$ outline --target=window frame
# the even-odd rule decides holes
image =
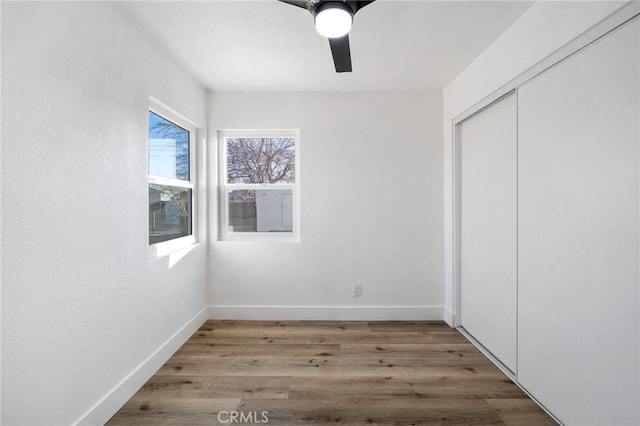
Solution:
[[[148,208],[148,187],[152,184],[191,189],[191,234],[165,241],[149,244],[149,230],[147,234],[148,254],[150,259],[158,258],[197,243],[198,227],[199,218],[198,213],[197,180],[198,172],[197,168],[196,153],[198,130],[197,125],[184,116],[157,100],[150,98],[147,110],[147,189],[147,210]],[[150,144],[148,135],[149,125],[149,111],[185,130],[189,133],[189,180],[157,176],[149,174],[149,148]],[[147,230],[150,224],[147,223]]]
[[[298,129],[220,129],[218,133],[218,153],[219,187],[218,202],[219,206],[218,235],[218,241],[283,242],[300,242],[300,138]],[[254,184],[234,183],[227,183],[228,172],[227,167],[227,138],[293,138],[295,142],[295,183]],[[237,232],[229,231],[227,225],[229,221],[229,212],[228,193],[235,190],[291,190],[292,198],[292,210],[291,214],[292,224],[292,232]]]

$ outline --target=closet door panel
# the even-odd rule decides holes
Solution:
[[[639,304],[639,129],[640,109],[639,24],[637,19],[611,33],[522,86],[518,92],[519,253],[518,268],[518,381],[566,425],[600,424],[619,425],[640,423],[638,403],[640,399]]]
[[[515,372],[516,356],[516,317],[517,185],[516,96],[511,94],[461,124],[461,325],[478,341],[511,370]]]

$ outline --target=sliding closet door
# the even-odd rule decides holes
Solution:
[[[509,95],[461,124],[461,325],[478,341],[511,370],[515,372],[516,360],[517,212],[517,180],[516,95]]]
[[[519,123],[519,278],[518,381],[567,425],[605,424],[610,425],[639,424],[640,379],[639,326],[639,78],[639,23],[634,20],[520,87],[518,95]]]

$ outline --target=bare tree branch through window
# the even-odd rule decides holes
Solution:
[[[295,140],[291,138],[226,138],[227,148],[227,183],[234,183],[257,184],[295,183]]]

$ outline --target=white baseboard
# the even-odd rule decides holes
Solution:
[[[166,361],[189,339],[207,319],[208,309],[205,307],[191,319],[185,325],[166,341],[152,354],[119,383],[89,410],[74,423],[74,425],[101,425],[106,423],[135,393],[145,382],[149,380]]]
[[[443,306],[437,306],[259,306],[237,305],[211,305],[208,310],[208,319],[229,320],[332,320],[355,321],[379,321],[402,320],[406,321],[431,320],[443,320]]]
[[[444,307],[444,320],[449,326],[454,328],[460,326],[458,325],[456,316],[448,307]]]

